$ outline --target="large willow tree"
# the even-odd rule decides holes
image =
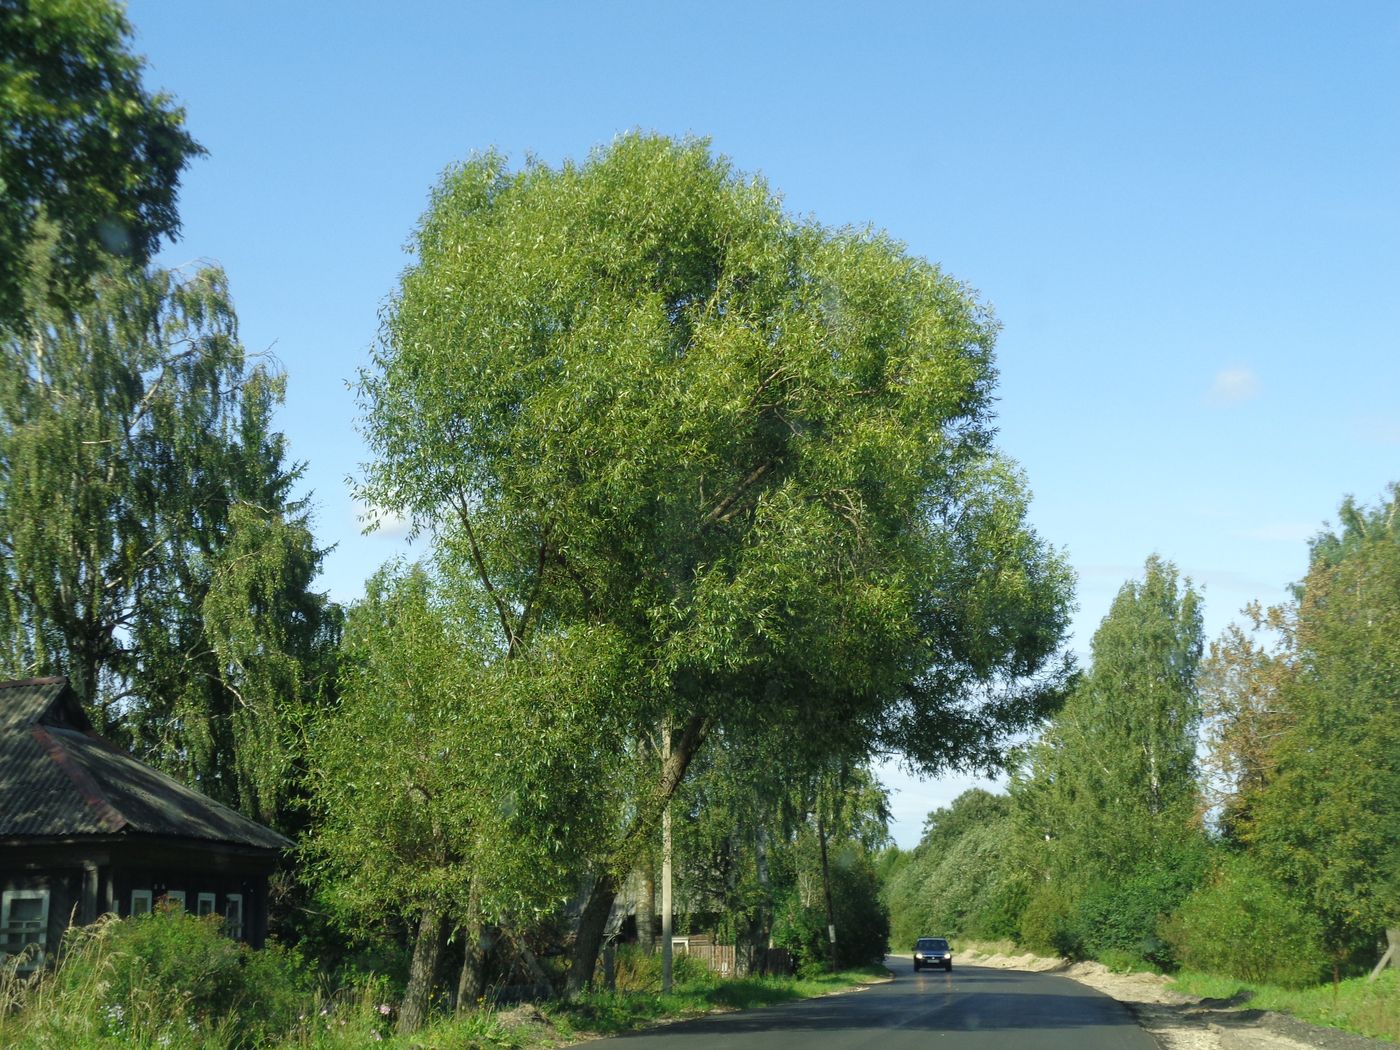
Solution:
[[[300,468],[285,464],[283,436],[272,428],[272,413],[282,398],[282,378],[245,360],[224,274],[210,267],[189,275],[116,269],[96,279],[82,307],[62,310],[35,293],[27,305],[28,330],[0,336],[0,665],[5,677],[66,673],[101,729],[120,737],[142,756],[198,782],[203,790],[264,819],[278,820],[297,752],[296,711],[320,691],[334,618],[311,586],[320,562],[303,503],[291,495]]]
[[[1019,475],[992,451],[993,321],[967,289],[882,234],[826,227],[788,215],[763,180],[737,172],[703,143],[629,134],[581,164],[509,166],[489,153],[446,172],[415,235],[416,257],[386,312],[381,344],[360,385],[372,453],[361,495],[436,532],[495,608],[501,658],[530,660],[535,637],[582,623],[606,624],[633,646],[646,680],[618,693],[635,736],[662,729],[657,787],[596,851],[597,878],[580,934],[572,983],[587,980],[619,871],[624,869],[713,727],[780,732],[795,757],[897,748],[923,769],[994,764],[1001,736],[1042,714],[1045,678],[1033,681],[1060,643],[1070,597],[1069,571],[1024,523],[1026,500]]]

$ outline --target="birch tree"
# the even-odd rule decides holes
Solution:
[[[1147,954],[1156,938],[1156,922],[1194,886],[1204,863],[1195,754],[1201,714],[1196,678],[1203,647],[1200,596],[1171,563],[1154,556],[1147,561],[1142,579],[1125,583],[1092,639],[1092,665],[1030,753],[1028,763],[1013,783],[1026,862],[1041,879],[1028,906],[1033,941],[1064,951],[1118,949]]]
[[[281,821],[298,742],[297,713],[327,693],[336,619],[324,597],[311,590],[322,556],[311,535],[308,504],[293,493],[301,467],[285,462],[285,441],[271,423],[285,384],[281,375],[244,357],[227,280],[219,269],[141,272],[116,266],[97,278],[80,308],[64,308],[45,301],[41,277],[29,301],[30,328],[0,338],[0,589],[0,662],[7,677],[67,673],[100,731],[117,736],[144,758],[197,782],[204,791],[267,821]]]

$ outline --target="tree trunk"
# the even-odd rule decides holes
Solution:
[[[617,895],[616,879],[606,870],[598,875],[580,919],[566,988],[568,995],[573,996],[591,986],[608,919]]]
[[[399,1011],[398,1033],[411,1035],[425,1024],[448,931],[445,915],[440,907],[430,906],[425,908],[419,922],[406,990]]]
[[[463,931],[463,962],[459,977],[457,992],[456,1011],[459,1015],[474,1008],[482,994],[482,978],[486,954],[483,942],[485,930],[481,923],[474,921],[467,924]]]
[[[663,811],[683,779],[690,764],[706,738],[709,724],[702,715],[691,717],[678,737],[673,738],[670,752],[663,762],[660,783],[650,805],[643,807],[621,838],[621,845],[614,855],[615,864],[635,857],[640,843],[654,833]],[[608,918],[617,894],[617,881],[609,869],[598,876],[581,918],[566,986],[568,995],[574,995],[591,985]]]
[[[522,964],[531,981],[542,994],[550,994],[551,985],[549,978],[528,946],[522,936],[513,931],[506,934],[513,946],[519,960]]]
[[[735,958],[735,976],[741,978],[766,973],[768,929],[768,906],[767,902],[768,880],[765,835],[764,829],[760,824],[755,831],[754,845],[757,880],[762,892],[763,899],[754,909],[737,939]]]
[[[674,944],[673,939],[673,867],[671,809],[668,801],[662,815],[662,913],[661,917],[662,961],[661,994],[669,994],[672,989]],[[669,729],[664,737],[666,752],[670,749]]]

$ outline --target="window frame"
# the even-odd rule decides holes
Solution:
[[[195,916],[200,917],[217,914],[217,909],[216,894],[212,893],[201,892],[197,895]]]
[[[134,917],[153,914],[155,900],[152,889],[133,889],[130,894],[129,909],[129,916]],[[137,907],[138,901],[144,904],[144,910],[138,911]]]
[[[242,941],[246,921],[244,907],[244,897],[242,893],[226,893],[225,897],[224,918],[224,932],[233,939]],[[238,920],[236,924],[231,920],[230,909],[233,905],[237,905],[237,914]]]
[[[39,918],[35,920],[23,920],[27,923],[38,922],[37,940],[27,942],[23,951],[31,944],[37,944],[38,950],[30,955],[29,960],[18,968],[18,972],[27,972],[38,968],[44,964],[47,952],[47,934],[51,897],[49,887],[7,889],[0,893],[0,931],[4,931],[8,940],[13,903],[18,900],[39,900],[41,904]],[[11,953],[0,952],[0,958],[8,957]]]
[[[173,905],[178,904],[182,912],[187,911],[186,904],[186,892],[182,890],[167,890],[162,896],[168,907]]]

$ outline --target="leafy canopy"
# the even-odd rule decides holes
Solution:
[[[1379,929],[1400,922],[1400,730],[1400,496],[1400,487],[1393,486],[1386,501],[1371,509],[1346,500],[1341,510],[1341,530],[1324,532],[1313,542],[1311,563],[1295,605],[1279,614],[1287,625],[1287,674],[1276,687],[1281,715],[1265,781],[1254,795],[1244,836],[1278,880],[1303,895],[1324,923],[1328,945],[1337,956],[1358,948],[1368,951]]]
[[[558,905],[576,889],[577,853],[603,833],[618,757],[602,745],[606,732],[589,742],[590,730],[603,728],[618,652],[605,630],[542,639],[540,659],[527,662],[498,659],[482,626],[480,608],[445,589],[434,572],[419,565],[386,567],[369,580],[366,598],[350,609],[343,638],[340,704],[316,722],[311,746],[312,798],[317,819],[306,849],[324,893],[346,924],[433,907],[462,921],[527,921]]]
[[[179,175],[191,158],[205,152],[184,130],[184,112],[166,95],[149,93],[141,84],[143,61],[129,50],[131,30],[120,5],[110,0],[0,0],[0,187],[0,324],[24,322],[22,304],[29,273],[27,248],[36,238],[36,224],[45,218],[58,230],[52,253],[58,263],[55,289],[65,292],[85,291],[84,280],[103,267],[103,256],[116,255],[143,266],[156,252],[161,238],[179,232],[176,202]]]
[[[1000,734],[1042,714],[1045,691],[1022,686],[1056,648],[1065,628],[1071,579],[1063,562],[1026,527],[1022,479],[991,451],[994,322],[966,289],[882,234],[830,228],[788,216],[765,184],[712,155],[705,143],[629,134],[581,163],[512,169],[492,152],[447,171],[414,238],[415,259],[385,314],[381,344],[359,385],[372,452],[360,495],[435,532],[495,601],[501,648],[526,652],[539,625],[606,622],[631,644],[646,680],[625,720],[649,728],[665,719],[774,729],[815,754],[898,747],[924,768],[994,764]]]

